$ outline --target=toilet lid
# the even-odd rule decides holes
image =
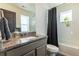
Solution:
[[[53,45],[49,44],[47,46],[47,50],[51,52],[58,52],[59,50],[59,48]]]

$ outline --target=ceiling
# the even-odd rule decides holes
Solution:
[[[15,3],[15,5],[23,9],[31,12],[35,12],[35,5],[38,3]],[[40,3],[43,4],[43,7],[44,5],[46,9],[49,9],[59,5],[63,3]]]
[[[28,11],[33,12],[35,11],[35,4],[33,3],[15,3],[15,5],[23,9]]]
[[[45,5],[49,6],[46,8],[49,9],[60,5],[64,3],[48,3]]]

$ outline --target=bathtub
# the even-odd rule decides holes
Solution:
[[[59,53],[60,53],[67,56],[79,56],[79,46],[70,45],[62,43],[59,43],[59,47],[60,51]]]

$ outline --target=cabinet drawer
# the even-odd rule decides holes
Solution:
[[[46,46],[44,45],[45,46],[41,46],[36,49],[37,55],[38,56],[45,56],[46,54]]]
[[[25,56],[35,56],[35,50],[32,50],[32,51],[24,55]]]

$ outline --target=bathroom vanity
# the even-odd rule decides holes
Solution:
[[[0,56],[45,56],[46,55],[46,51],[47,39],[46,38],[48,37],[44,36],[34,36],[36,37],[28,36],[30,37],[26,37],[14,38],[13,39],[9,41],[4,43],[4,50],[3,48],[0,52]]]
[[[45,56],[46,54],[46,49],[47,41],[47,37],[42,35],[36,35],[36,33],[32,33],[31,32],[27,33],[20,33],[21,35],[19,37],[17,35],[14,35],[11,39],[12,40],[5,41],[3,44],[3,49],[0,50],[0,56]],[[16,12],[11,11],[3,9],[0,8],[2,10],[3,10],[5,18],[8,20],[8,24],[11,32],[13,34],[15,32],[16,32]],[[20,31],[21,29],[22,28],[17,28],[20,32],[22,31]],[[16,36],[18,37],[16,37],[14,36]]]

